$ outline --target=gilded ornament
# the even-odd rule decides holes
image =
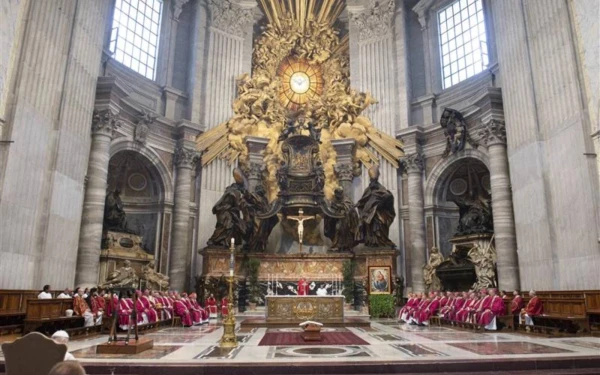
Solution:
[[[276,0],[259,0],[268,22],[260,38],[255,42],[252,76],[245,74],[237,79],[238,94],[233,104],[234,115],[226,121],[197,137],[197,149],[202,152],[202,166],[207,165],[218,157],[233,163],[237,160],[242,167],[249,163],[248,150],[245,140],[249,135],[269,139],[264,153],[265,171],[265,184],[269,201],[276,199],[278,193],[288,187],[288,182],[278,172],[282,158],[281,143],[291,134],[309,135],[319,142],[319,151],[325,178],[323,193],[330,200],[339,182],[335,171],[336,153],[331,141],[337,139],[353,138],[356,142],[356,150],[353,156],[355,167],[362,163],[367,167],[379,164],[380,155],[397,168],[399,159],[403,156],[402,143],[393,137],[379,131],[363,113],[370,106],[378,102],[369,94],[351,89],[349,76],[348,35],[340,38],[339,31],[332,27],[345,7],[345,0],[289,0],[285,2]],[[306,119],[308,126],[289,127],[290,120],[300,115]]]

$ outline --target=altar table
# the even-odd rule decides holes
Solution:
[[[332,296],[266,296],[266,319],[267,323],[301,323],[307,320],[311,320],[323,323],[344,323],[344,296],[340,295],[334,295]]]

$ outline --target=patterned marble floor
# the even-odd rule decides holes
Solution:
[[[145,335],[155,340],[155,348],[135,356],[127,356],[127,362],[153,363],[176,363],[229,362],[287,362],[295,360],[323,362],[380,361],[398,361],[409,360],[438,361],[462,359],[521,358],[548,358],[582,356],[600,356],[600,338],[590,337],[566,338],[545,338],[501,332],[497,333],[473,333],[441,327],[421,327],[398,324],[392,321],[373,321],[370,328],[327,328],[327,331],[348,330],[368,343],[368,345],[324,346],[319,345],[303,346],[258,346],[267,331],[265,328],[238,328],[237,335],[240,345],[237,349],[221,351],[217,345],[223,332],[220,323],[188,328],[167,328]],[[122,359],[123,355],[95,355],[95,345],[105,341],[107,337],[98,337],[88,340],[79,340],[69,343],[69,351],[82,362],[109,362]],[[294,332],[300,329],[269,329],[268,332]]]

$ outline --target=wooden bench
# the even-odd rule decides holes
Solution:
[[[28,300],[37,298],[39,291],[25,290],[0,290],[0,335],[22,331],[23,327],[23,323],[26,315],[26,309]]]
[[[585,291],[584,296],[585,297],[586,313],[589,319],[590,331],[592,334],[596,334],[600,333],[600,293],[599,289],[594,291]]]
[[[532,317],[533,322],[533,326],[520,325],[518,329],[527,329],[528,326],[531,331],[549,334],[563,334],[590,333],[589,319],[586,313],[585,299],[583,293],[576,291],[571,294],[568,292],[561,291],[557,292],[542,292],[537,294],[543,304],[543,308],[544,314]]]
[[[72,309],[73,303],[72,299],[38,299],[34,300],[30,300],[27,305],[26,316],[24,320],[24,334],[35,331],[50,335],[59,329],[70,330],[83,327],[84,323],[84,318],[79,316],[66,317],[66,310]]]
[[[505,307],[505,315],[500,315],[496,317],[497,326],[498,330],[504,329],[515,330],[518,325],[518,314],[511,314],[511,308],[512,298],[510,299],[505,299],[503,300]]]

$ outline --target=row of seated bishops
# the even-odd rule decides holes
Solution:
[[[179,315],[183,326],[189,326],[208,323],[209,319],[218,317],[219,307],[213,293],[208,297],[203,308],[197,300],[196,293],[178,293],[174,291],[163,292],[147,290],[136,291],[138,301],[128,297],[118,298],[117,294],[110,294],[99,288],[84,289],[78,287],[72,292],[68,287],[56,298],[73,298],[73,315],[85,317],[85,326],[89,326],[101,324],[103,316],[112,316],[116,310],[119,327],[125,330],[129,327],[131,314],[135,308],[137,315],[137,324],[153,323],[159,320],[167,320]],[[221,301],[220,311],[223,318],[228,315],[228,300],[225,296]],[[46,285],[37,298],[41,299],[52,298],[49,285]]]
[[[470,323],[487,330],[497,330],[496,317],[506,315],[519,315],[519,324],[533,325],[532,317],[543,314],[543,305],[541,301],[533,290],[529,292],[530,299],[526,307],[518,291],[514,291],[512,299],[505,293],[498,294],[497,289],[483,289],[478,292],[471,290],[467,292],[432,292],[428,294],[422,293],[410,293],[408,301],[399,312],[398,318],[400,322],[418,325],[428,325],[431,318],[435,316],[454,322]],[[506,311],[505,303],[507,299],[511,299],[510,312]]]
[[[165,292],[151,291],[147,289],[143,291],[135,291],[138,297],[136,302],[131,298],[122,298],[119,300],[117,295],[112,295],[113,302],[109,306],[117,306],[118,324],[121,329],[125,330],[133,323],[130,321],[133,308],[137,313],[137,325],[142,324],[153,323],[159,320],[166,320],[171,319],[176,316],[180,317],[182,325],[186,327],[208,323],[211,318],[216,319],[218,316],[218,309],[217,302],[212,294],[207,298],[203,308],[198,301],[196,293],[180,293],[173,291]],[[221,302],[221,315],[224,319],[228,314],[228,302],[227,298],[223,298]],[[112,316],[112,311],[110,307],[106,313]]]

